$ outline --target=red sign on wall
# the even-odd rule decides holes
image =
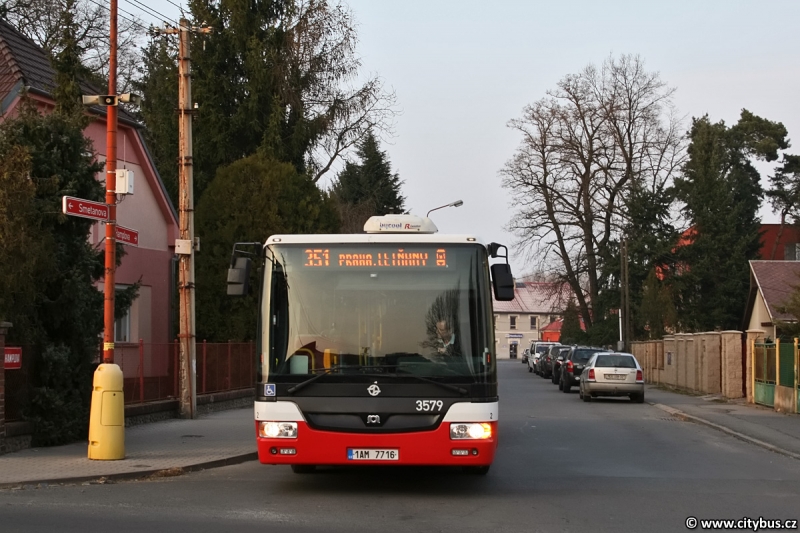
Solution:
[[[10,347],[6,346],[4,356],[4,369],[8,370],[13,369],[21,369],[21,363],[22,347]]]

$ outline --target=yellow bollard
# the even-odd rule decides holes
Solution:
[[[124,436],[124,411],[123,374],[119,366],[115,364],[101,364],[94,373],[89,432],[88,458],[95,460],[113,460],[124,459],[125,455]]]

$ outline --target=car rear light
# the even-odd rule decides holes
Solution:
[[[566,365],[566,369],[568,373],[573,373],[573,363],[572,361],[568,361]]]
[[[636,381],[639,382],[643,382],[643,375],[642,370],[637,370],[636,375]]]
[[[595,372],[593,368],[591,369],[589,369],[588,378],[589,381],[595,381]]]

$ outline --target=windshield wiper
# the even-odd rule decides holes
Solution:
[[[418,380],[437,385],[444,388],[458,392],[463,395],[469,394],[467,390],[458,386],[440,382],[427,378],[413,374],[384,373],[386,374],[363,374],[364,376],[377,378],[382,377],[388,377],[399,378],[410,377]]]
[[[325,372],[319,374],[299,383],[291,388],[287,389],[287,394],[292,394],[297,391],[310,384],[331,372],[340,367],[332,367],[325,370]]]
[[[376,366],[358,365],[338,365],[325,369],[325,371],[295,385],[287,390],[287,394],[292,394],[334,371],[342,369],[362,370],[367,369],[392,367],[395,365],[380,365]]]
[[[407,374],[414,378],[425,382],[434,384],[447,389],[455,391],[463,395],[467,395],[468,391],[464,388],[449,384],[437,381],[417,375],[413,374]],[[398,374],[394,374],[395,376],[399,376]]]

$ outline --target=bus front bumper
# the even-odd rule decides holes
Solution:
[[[450,439],[450,422],[442,422],[438,428],[431,431],[373,434],[337,432],[312,429],[305,421],[297,421],[297,438],[267,438],[259,435],[259,422],[256,421],[257,446],[259,461],[264,464],[309,465],[347,465],[360,464],[383,465],[420,465],[487,466],[493,462],[497,445],[497,422],[487,423],[491,428],[491,437],[478,439]]]

